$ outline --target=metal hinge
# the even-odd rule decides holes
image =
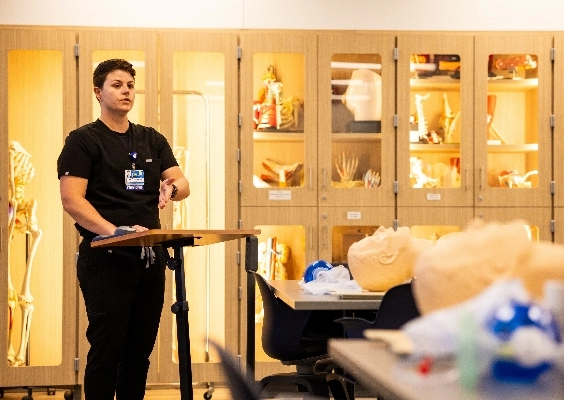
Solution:
[[[242,125],[242,114],[239,113],[238,116],[238,126],[241,127]]]
[[[242,229],[242,220],[239,220],[238,223],[238,229]]]
[[[555,225],[556,224],[555,220],[551,220],[550,223],[550,227],[551,233],[555,233],[556,228]]]
[[[393,53],[393,57],[395,61],[399,60],[399,50],[398,48],[394,48]]]
[[[74,361],[74,368],[75,372],[78,372],[79,370],[79,358],[75,358]]]
[[[398,227],[398,220],[396,220],[398,219],[394,220],[392,225],[393,225],[394,232],[395,231],[397,231]]]
[[[550,194],[553,195],[555,194],[555,181],[551,181],[550,184]]]
[[[75,58],[79,58],[79,44],[75,44],[74,47],[74,54]]]
[[[242,50],[241,46],[237,46],[236,51],[236,55],[238,60],[239,58],[239,61],[242,57]]]
[[[398,194],[399,187],[399,183],[398,181],[394,181],[393,184],[393,192],[394,194]]]
[[[242,252],[238,251],[236,253],[236,261],[237,265],[240,265],[241,263],[241,253]]]
[[[398,116],[399,115],[395,114],[393,116],[393,126],[397,128],[398,124]]]
[[[238,300],[242,300],[243,298],[243,292],[242,287],[238,287]]]
[[[237,149],[237,162],[240,162],[241,160],[241,149]]]
[[[555,126],[555,116],[556,115],[552,114],[550,116],[550,124],[551,128],[554,128]]]
[[[553,61],[555,60],[555,48],[551,48],[550,51],[550,60]]]
[[[242,181],[239,181],[238,184],[238,188],[240,195],[242,192]]]

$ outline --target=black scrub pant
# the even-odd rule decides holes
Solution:
[[[88,353],[84,381],[85,400],[113,400],[115,395],[117,400],[136,400],[144,397],[150,355],[155,344],[164,300],[165,280],[165,263],[163,249],[159,247],[154,248],[156,256],[154,263],[147,268],[147,259],[141,259],[141,247],[103,248],[94,249],[90,247],[90,240],[84,238],[80,245],[77,266],[77,273],[80,286],[85,302],[88,319],[86,335],[91,347]]]

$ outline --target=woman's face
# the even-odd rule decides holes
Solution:
[[[94,91],[100,103],[102,110],[111,114],[125,115],[132,109],[135,98],[135,80],[129,73],[121,70],[114,70],[108,74],[102,88],[95,87]]]

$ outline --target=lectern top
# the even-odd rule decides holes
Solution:
[[[260,234],[261,230],[173,230],[154,229],[146,231],[130,233],[123,235],[110,237],[92,242],[91,247],[98,247],[135,246],[154,246],[169,245],[172,243],[185,241],[189,245],[200,246],[223,242],[231,240],[239,239]]]

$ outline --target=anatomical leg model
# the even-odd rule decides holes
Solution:
[[[36,211],[37,204],[34,199],[25,200],[25,187],[33,177],[35,170],[30,161],[31,157],[18,141],[11,141],[9,148],[9,208],[8,237],[11,242],[15,231],[31,236],[26,256],[26,268],[21,291],[18,296],[11,279],[10,266],[8,264],[8,290],[9,324],[8,363],[12,366],[18,366],[25,365],[25,357],[29,340],[30,329],[33,310],[33,297],[30,292],[32,264],[42,233],[37,224]],[[15,352],[12,341],[13,325],[16,308],[18,302],[22,312],[22,324],[19,350]],[[11,256],[8,252],[8,261]]]

